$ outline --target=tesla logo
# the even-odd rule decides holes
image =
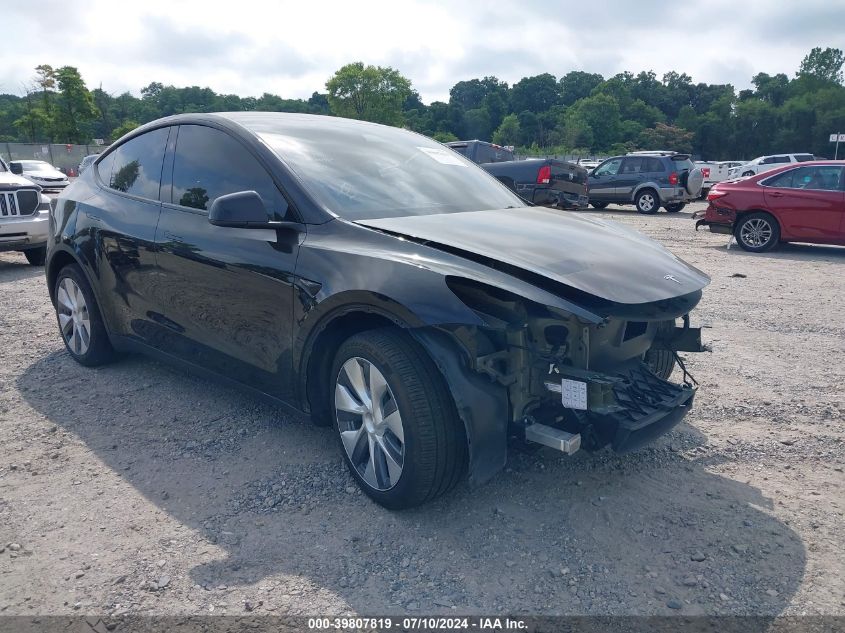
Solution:
[[[674,282],[678,284],[679,284],[683,283],[671,274],[668,274],[664,276],[664,280],[669,280]]]

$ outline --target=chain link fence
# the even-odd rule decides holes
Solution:
[[[57,144],[39,143],[22,143],[2,142],[0,146],[0,152],[6,162],[13,160],[41,160],[49,163],[69,176],[78,176],[78,165],[84,157],[93,154],[98,154],[108,148],[104,145]]]

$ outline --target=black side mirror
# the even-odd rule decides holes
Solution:
[[[21,175],[23,172],[22,166],[18,163],[11,163],[10,166],[10,171],[14,174]]]
[[[216,226],[236,228],[270,228],[274,225],[260,196],[254,191],[243,191],[224,195],[215,199],[210,208],[208,218],[210,223]]]

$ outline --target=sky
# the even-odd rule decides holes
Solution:
[[[493,75],[511,85],[523,77],[547,72],[559,77],[575,69],[609,76],[624,71],[686,72],[695,82],[730,83],[743,90],[757,72],[795,74],[802,59],[814,46],[845,48],[845,0],[708,0],[685,2],[652,0],[624,1],[509,0],[413,1],[324,0],[305,2],[238,0],[234,2],[155,0],[127,3],[115,0],[3,2],[3,50],[0,68],[0,93],[24,94],[38,64],[77,66],[90,89],[100,86],[113,95],[128,91],[139,97],[141,88],[154,81],[179,87],[197,85],[222,93],[255,97],[267,92],[287,98],[308,98],[314,91],[325,92],[325,83],[340,66],[355,61],[394,68],[410,79],[425,103],[448,100],[449,90],[457,81]]]

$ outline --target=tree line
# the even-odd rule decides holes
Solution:
[[[94,137],[112,141],[145,122],[181,112],[272,111],[336,115],[403,126],[440,140],[477,139],[518,146],[523,153],[572,153],[586,155],[621,153],[638,149],[666,149],[689,152],[706,159],[746,159],[773,152],[809,152],[823,156],[830,154],[829,133],[845,131],[845,87],[843,83],[843,51],[831,48],[813,48],[793,75],[759,73],[752,78],[753,89],[737,90],[730,84],[695,83],[687,73],[669,72],[659,78],[653,71],[623,72],[608,78],[584,71],[570,71],[559,78],[549,73],[523,78],[511,86],[493,76],[459,81],[451,88],[449,101],[424,104],[410,81],[393,68],[351,63],[340,68],[326,83],[325,92],[314,92],[309,99],[287,99],[267,93],[255,98],[214,92],[211,88],[166,86],[156,81],[141,89],[140,98],[128,92],[114,96],[101,87],[89,90],[76,67],[39,65],[25,95],[0,94],[0,141],[89,143]]]

